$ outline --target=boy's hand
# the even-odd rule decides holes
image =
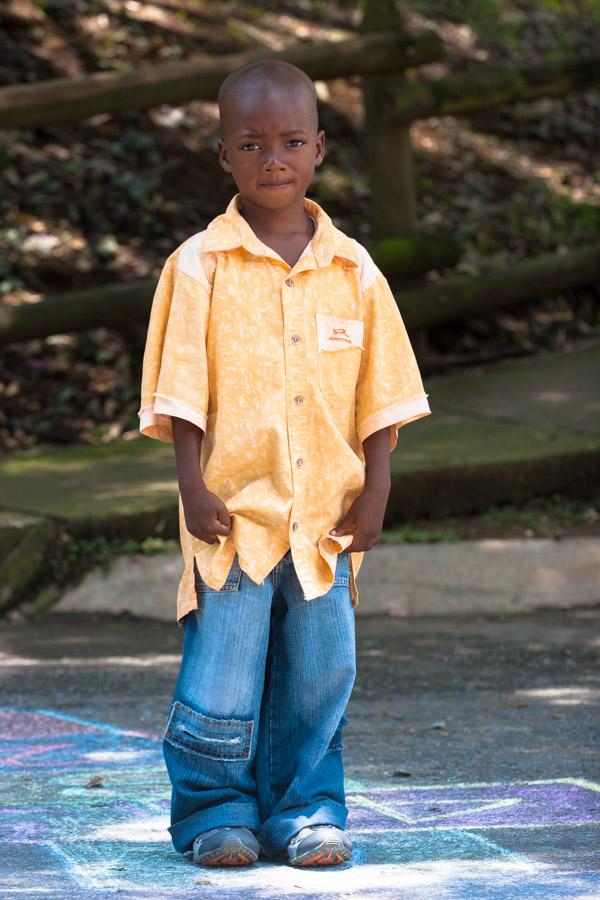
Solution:
[[[204,488],[194,491],[182,499],[187,531],[195,537],[209,544],[214,544],[218,542],[217,534],[229,535],[231,527],[231,517],[225,504],[218,496]]]
[[[389,493],[389,487],[379,487],[374,488],[367,486],[355,500],[346,513],[330,533],[336,535],[353,533],[354,537],[352,543],[345,549],[349,552],[357,552],[369,550],[379,542]]]

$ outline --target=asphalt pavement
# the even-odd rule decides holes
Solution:
[[[170,786],[162,758],[161,737],[178,671],[182,634],[175,624],[90,614],[52,614],[0,625],[0,709],[2,761],[2,835],[0,839],[0,897],[5,898],[190,898],[389,898],[428,900],[538,898],[600,899],[600,607],[518,614],[417,618],[367,617],[357,620],[357,679],[349,707],[345,741],[348,830],[354,842],[353,860],[339,867],[299,870],[261,857],[256,865],[237,869],[205,869],[173,850],[168,833]]]

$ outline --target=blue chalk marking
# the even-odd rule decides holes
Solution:
[[[80,866],[73,855],[66,852],[64,848],[58,845],[58,843],[51,841],[44,844],[59,861],[66,872],[81,889],[88,890],[103,886],[102,884],[98,884],[96,880],[82,875]]]
[[[488,838],[484,838],[479,835],[471,833],[468,829],[462,833],[469,836],[470,839],[475,842],[481,842],[481,845],[488,849],[493,848],[499,855],[508,859],[521,861],[528,864],[532,862],[528,857],[516,851],[510,850],[502,846],[496,842]]]

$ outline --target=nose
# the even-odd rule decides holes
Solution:
[[[263,166],[266,171],[270,171],[274,169],[282,169],[286,167],[284,163],[278,159],[277,151],[274,149],[266,149]]]

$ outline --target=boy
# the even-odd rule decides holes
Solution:
[[[350,859],[352,844],[347,832],[341,737],[355,674],[354,610],[359,600],[355,581],[364,553],[378,543],[390,487],[389,457],[401,425],[431,413],[414,355],[389,285],[364,248],[337,229],[321,207],[304,196],[324,155],[325,135],[318,128],[316,93],[309,76],[291,64],[272,59],[252,62],[229,74],[219,90],[219,160],[239,188],[225,212],[175,250],[165,263],[152,305],[143,365],[140,433],[174,443],[178,475],[181,542],[185,566],[178,593],[177,623],[184,630],[182,662],[162,743],[172,788],[170,833],[174,847],[201,865],[241,865],[255,862],[261,849],[270,858],[284,852],[290,865],[334,864]]]

